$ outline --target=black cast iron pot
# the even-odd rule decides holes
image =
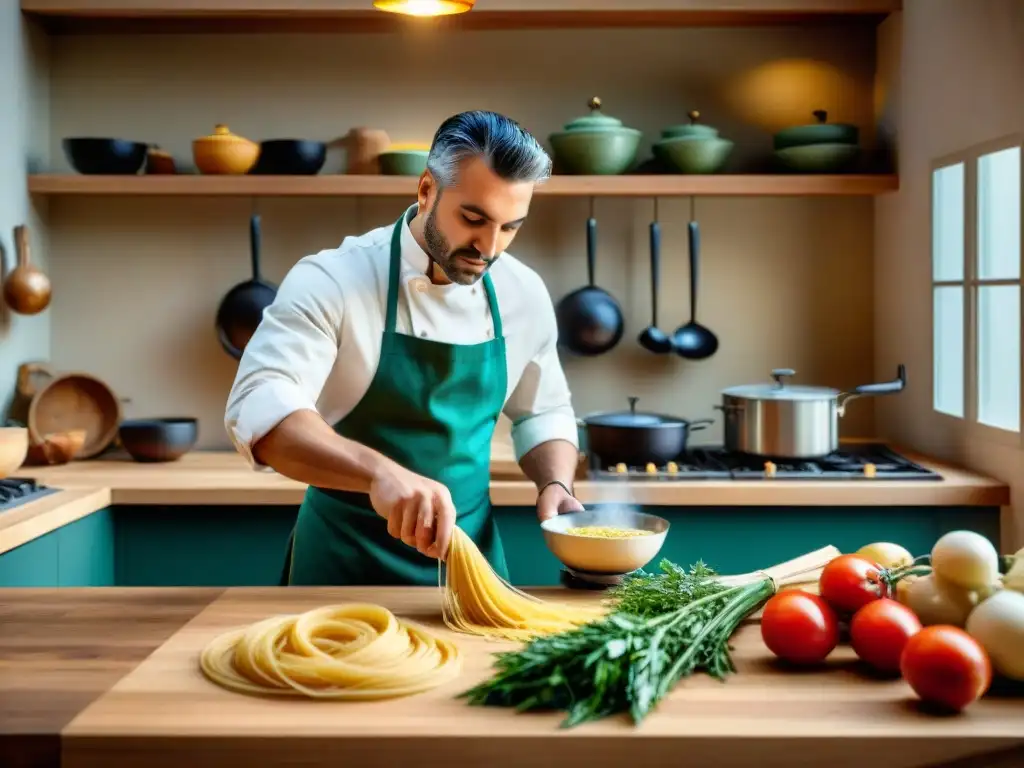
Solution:
[[[713,423],[714,419],[702,419],[691,421],[677,417],[654,413],[638,412],[635,407],[639,398],[629,397],[630,411],[595,413],[579,420],[581,428],[585,433],[583,442],[593,464],[606,467],[622,463],[628,466],[643,467],[650,462],[660,466],[678,459],[686,452],[690,433],[703,429]]]

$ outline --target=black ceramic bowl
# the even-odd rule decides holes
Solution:
[[[82,174],[97,175],[130,175],[138,173],[146,160],[147,152],[147,144],[123,139],[77,137],[64,139],[62,143],[66,157],[75,170]]]
[[[134,460],[141,462],[167,462],[177,460],[186,453],[195,445],[198,434],[197,419],[188,417],[179,418],[161,418],[126,420],[121,423],[119,433],[121,444]]]
[[[291,139],[264,140],[260,145],[260,153],[256,163],[249,173],[260,175],[316,175],[325,163],[327,148],[324,142]]]

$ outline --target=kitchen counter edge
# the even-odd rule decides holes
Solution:
[[[157,465],[116,458],[81,461],[55,467],[24,467],[15,474],[61,490],[0,513],[0,555],[100,510],[115,505],[298,505],[307,486],[270,471],[253,471],[239,454],[229,451],[195,451],[174,462]],[[893,446],[899,453],[943,475],[942,481],[860,480],[856,481],[770,480],[745,481],[723,480],[618,482],[577,479],[575,493],[584,504],[623,503],[645,506],[721,506],[738,507],[813,506],[1004,506],[1010,503],[1010,489],[1006,483]],[[524,477],[509,449],[497,447],[492,460],[491,499],[496,506],[534,506],[536,487]]]

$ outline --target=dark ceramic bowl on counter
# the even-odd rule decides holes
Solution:
[[[120,441],[125,451],[129,453],[134,460],[140,462],[167,462],[177,460],[194,447],[198,436],[198,428],[197,419],[189,417],[172,417],[126,420],[121,423],[119,430]]]
[[[249,173],[256,175],[317,175],[325,163],[327,147],[323,142],[292,139],[275,139],[261,142],[259,155],[256,163]]]
[[[147,157],[148,146],[144,143],[121,139],[111,138],[72,137],[63,139],[62,146],[68,161],[77,172],[86,175],[134,175],[140,171]]]

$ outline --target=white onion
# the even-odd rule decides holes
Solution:
[[[979,604],[969,616],[965,629],[986,649],[995,670],[1002,675],[1013,680],[1024,681],[1024,594],[1009,590],[1001,590]]]
[[[905,548],[897,544],[889,542],[876,542],[862,547],[855,553],[867,558],[881,567],[889,569],[911,565],[914,556]]]
[[[976,604],[972,593],[944,580],[936,574],[932,573],[911,582],[904,592],[897,591],[900,600],[912,610],[925,626],[940,624],[948,624],[963,628]]]
[[[969,590],[987,590],[999,582],[999,556],[997,550],[987,538],[975,532],[966,530],[956,530],[943,535],[934,545],[931,555],[931,565],[935,573],[947,581]]]

